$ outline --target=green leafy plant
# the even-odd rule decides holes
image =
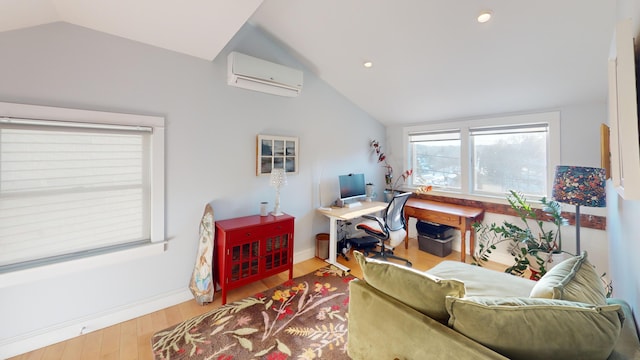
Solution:
[[[506,198],[509,204],[523,224],[519,225],[506,221],[500,225],[494,224],[485,224],[477,222],[473,224],[478,242],[478,249],[473,255],[473,264],[479,266],[488,261],[491,255],[497,248],[498,244],[505,242],[509,244],[508,250],[514,257],[514,263],[505,270],[505,272],[522,277],[530,266],[536,265],[535,278],[543,276],[547,272],[546,265],[550,254],[562,252],[560,227],[568,223],[566,219],[562,217],[560,204],[555,201],[549,201],[545,198],[541,198],[542,210],[534,209],[527,200],[524,194],[511,190]],[[545,223],[553,223],[553,228],[545,229]]]

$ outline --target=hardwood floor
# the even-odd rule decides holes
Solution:
[[[221,300],[218,292],[213,302],[202,307],[192,300],[100,330],[95,331],[66,341],[55,344],[12,358],[16,360],[83,359],[152,359],[151,342],[151,336],[156,332],[175,324],[220,306]],[[424,271],[429,269],[446,259],[459,261],[460,253],[455,251],[445,258],[438,257],[419,250],[416,239],[411,239],[409,249],[405,250],[403,246],[397,247],[395,254],[409,259],[413,264],[413,268]],[[227,301],[232,302],[247,297],[275,286],[287,280],[287,273],[285,272],[228,292]],[[294,265],[294,277],[301,276],[326,265],[325,261],[313,258]],[[351,268],[351,273],[355,276],[361,278],[362,274],[354,258],[350,256],[348,261],[339,257],[339,262]],[[500,264],[491,264],[486,266],[498,270],[504,270],[505,266]]]

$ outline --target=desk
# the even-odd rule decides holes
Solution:
[[[461,233],[461,261],[466,262],[466,230],[470,231],[470,239],[469,243],[471,255],[475,249],[475,235],[471,225],[473,222],[482,220],[484,213],[484,209],[476,208],[453,204],[415,198],[410,198],[407,202],[404,208],[405,220],[408,227],[410,216],[420,220],[451,226],[459,229]],[[408,248],[408,230],[405,239],[405,248]]]
[[[385,210],[388,204],[384,202],[371,201],[373,202],[362,202],[362,206],[351,208],[337,208],[333,207],[329,208],[318,208],[317,211],[321,214],[327,216],[330,220],[329,256],[327,262],[345,271],[350,271],[347,267],[337,263],[337,224],[338,220],[351,220],[355,218]]]

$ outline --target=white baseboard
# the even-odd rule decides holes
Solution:
[[[66,340],[144,315],[193,299],[192,295],[188,288],[185,288],[134,303],[119,307],[112,310],[59,324],[8,339],[0,341],[0,360],[28,352],[62,341]]]
[[[293,262],[294,264],[313,258],[315,255],[315,248],[309,248],[311,249],[306,249],[301,251],[295,252],[294,253]]]

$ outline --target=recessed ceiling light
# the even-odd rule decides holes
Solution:
[[[364,67],[366,68],[370,68],[374,65],[373,64],[371,61],[365,61],[363,64]]]
[[[488,22],[491,18],[492,16],[492,12],[490,11],[482,11],[477,18],[477,21],[480,23],[484,23]]]

